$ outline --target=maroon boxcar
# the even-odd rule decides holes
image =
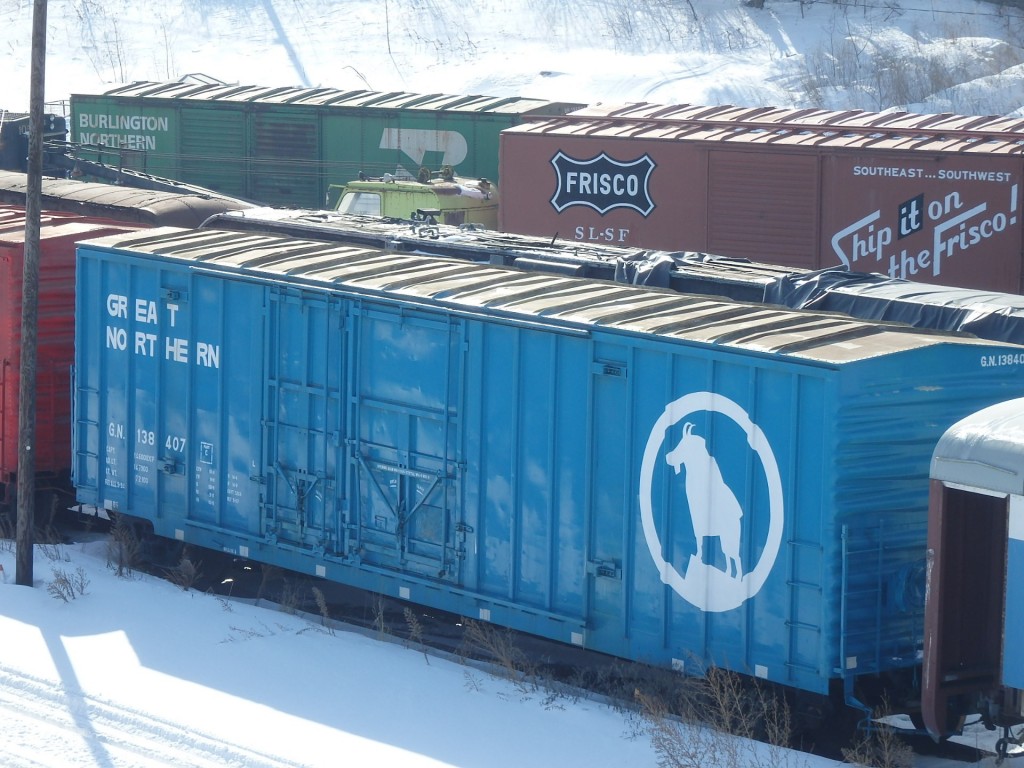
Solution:
[[[500,150],[502,189],[501,228],[507,231],[653,249],[702,251],[812,269],[837,266],[931,283],[1022,293],[1021,187],[1024,174],[1024,120],[936,115],[635,104],[622,107],[592,107],[565,116],[534,121],[502,131]]]
[[[36,474],[41,486],[68,487],[71,460],[70,371],[74,358],[75,254],[76,241],[139,229],[131,225],[65,213],[43,212],[40,223],[36,398],[36,436],[33,447]],[[18,466],[22,295],[25,249],[25,211],[21,207],[0,205],[0,506],[13,502]]]

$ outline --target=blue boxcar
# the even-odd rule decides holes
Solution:
[[[169,230],[83,242],[78,249],[75,478],[81,503],[151,521],[156,533],[620,656],[678,668],[714,664],[806,690],[825,693],[831,681],[919,664],[929,460],[937,438],[957,419],[985,405],[1022,394],[1024,365],[1002,345],[917,332],[829,315],[742,304],[573,278],[248,233]]]

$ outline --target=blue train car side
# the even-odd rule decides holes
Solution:
[[[827,315],[343,245],[248,233],[166,229],[81,243],[78,250],[74,477],[80,503],[150,521],[156,533],[626,658],[684,669],[712,664],[821,694],[834,682],[910,668],[920,663],[929,461],[937,439],[958,417],[1022,393],[1023,362],[1010,346]]]

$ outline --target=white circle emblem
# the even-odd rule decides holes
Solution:
[[[782,485],[777,462],[765,435],[738,404],[726,397],[705,391],[688,394],[670,403],[652,428],[644,453],[640,476],[639,500],[643,532],[652,558],[659,571],[661,581],[694,606],[707,612],[723,612],[736,608],[759,592],[773,567],[781,545],[784,521],[784,507]],[[770,517],[768,533],[760,558],[752,570],[743,572],[738,559],[732,565],[727,552],[725,570],[704,563],[698,555],[691,558],[684,575],[663,558],[663,547],[656,527],[652,504],[652,483],[661,448],[668,430],[688,415],[696,412],[715,412],[729,418],[744,431],[748,444],[758,457],[764,471],[767,483]],[[706,496],[711,497],[706,486],[717,472],[716,461],[704,452],[702,468],[713,472],[692,473],[695,482],[702,484]],[[686,434],[678,447],[665,457],[672,464],[672,455],[679,452],[689,436],[691,425],[687,425]],[[694,515],[693,504],[698,492],[687,488],[695,529],[698,515]],[[715,495],[719,502],[725,497],[738,504],[727,487]],[[740,512],[737,507],[735,527],[737,531]],[[695,531],[699,551],[701,547],[700,534]],[[727,537],[723,536],[723,549]]]

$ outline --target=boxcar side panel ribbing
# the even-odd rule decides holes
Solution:
[[[607,653],[675,668],[714,664],[821,694],[835,680],[918,665],[929,449],[952,420],[981,406],[1020,394],[1024,360],[1009,347],[913,332],[843,318],[343,246],[230,232],[163,230],[148,235],[92,241],[79,246],[79,299],[76,472],[80,500],[150,520],[158,533]],[[179,477],[173,447],[178,428],[186,430]]]
[[[781,127],[767,123],[670,119],[658,116],[591,119],[579,114],[511,127],[502,132],[500,158],[503,181],[500,227],[510,232],[650,249],[703,251],[803,268],[837,267],[929,283],[1017,293],[1022,290],[1022,198],[1024,162],[1014,133],[996,137],[963,131],[945,135],[933,128],[876,131],[862,125],[848,130],[810,120]]]
[[[262,201],[303,201],[307,203],[321,199],[324,193],[322,189],[321,142],[317,112],[296,107],[257,105],[246,114],[250,136],[251,156],[250,162],[251,174],[249,198]]]
[[[41,485],[52,485],[67,494],[71,466],[70,437],[71,428],[70,371],[73,358],[74,328],[75,244],[78,239],[102,236],[118,232],[134,231],[133,227],[68,213],[52,213],[41,216],[39,235],[39,277],[37,291],[35,432],[32,447],[35,473]],[[25,211],[18,206],[0,206],[0,502],[13,501],[14,482],[18,473],[22,339],[23,287],[25,261]]]
[[[163,175],[186,180],[193,184],[241,199],[257,199],[247,182],[251,175],[250,144],[244,113],[240,110],[231,111],[208,106],[180,110],[180,148],[179,171]]]
[[[101,94],[72,94],[71,141],[141,151],[134,158],[146,172],[194,184],[270,205],[319,209],[325,205],[328,186],[354,180],[361,171],[375,177],[387,173],[416,177],[422,165],[436,171],[449,164],[458,175],[498,180],[498,143],[500,130],[520,123],[528,117],[565,114],[584,105],[528,99],[338,91],[334,89],[269,88],[171,83],[136,83]]]

